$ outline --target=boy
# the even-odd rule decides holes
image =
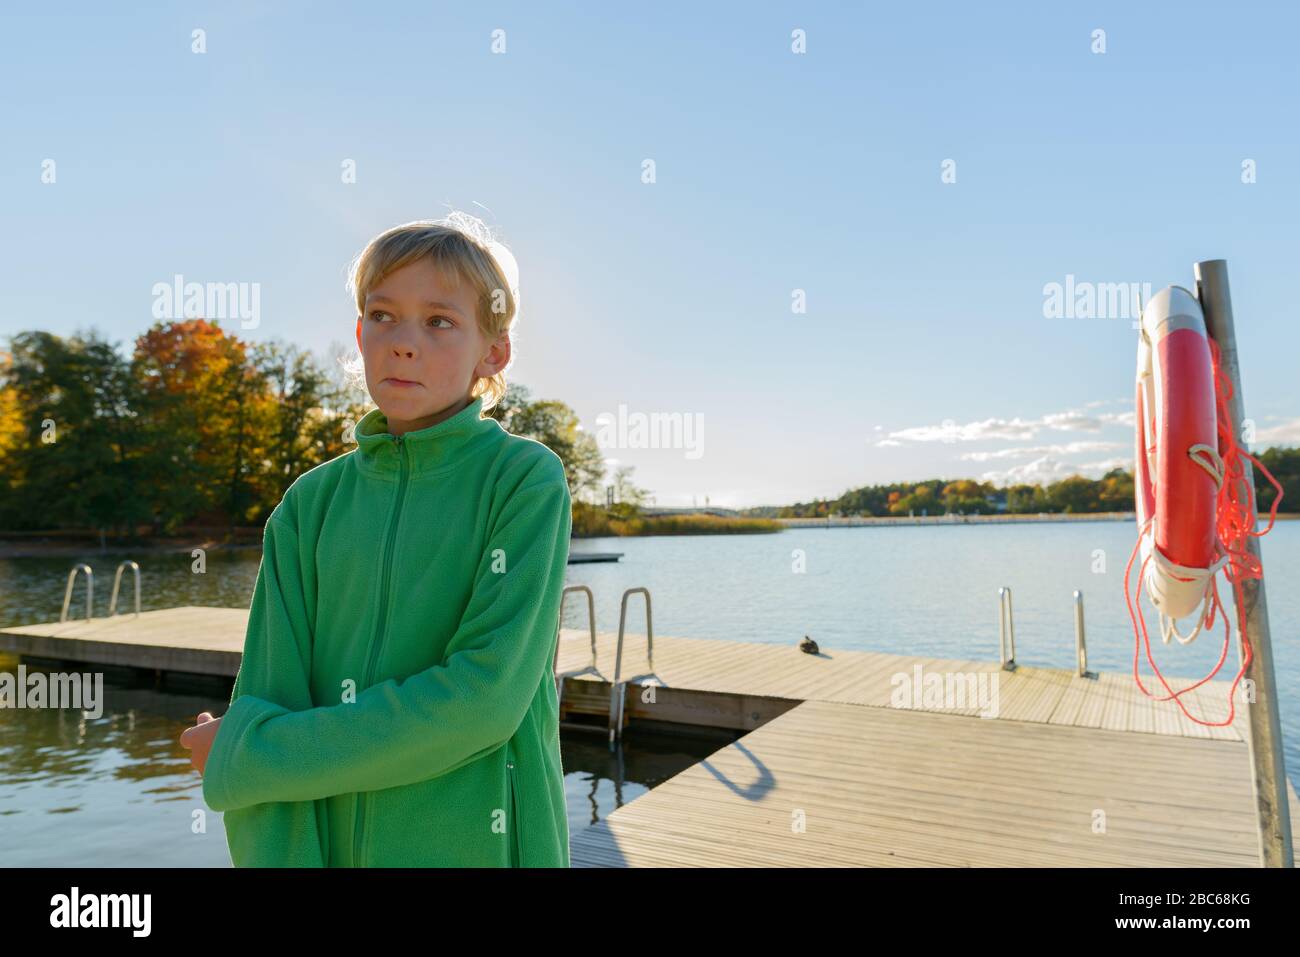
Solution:
[[[562,462],[552,450],[481,415],[504,395],[517,303],[517,275],[512,257],[470,216],[457,213],[443,221],[406,223],[374,238],[354,261],[350,284],[358,309],[356,335],[367,388],[378,406],[356,425],[357,448],[301,475],[268,520],[242,660],[227,713],[217,720],[206,714],[181,736],[203,778],[204,800],[223,815],[231,857],[235,866],[569,866],[569,851],[553,662],[572,520],[570,495]]]

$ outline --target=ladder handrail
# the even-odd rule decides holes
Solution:
[[[998,591],[999,611],[999,642],[1000,664],[1004,670],[1016,670],[1014,624],[1012,600],[1010,587],[1000,587]],[[1083,595],[1081,590],[1074,590],[1073,599],[1076,645],[1076,671],[1078,677],[1097,677],[1088,671]]]
[[[621,734],[626,682],[621,681],[621,662],[624,640],[628,600],[631,595],[638,593],[645,594],[647,621],[647,659],[650,669],[650,674],[654,674],[653,659],[653,640],[651,596],[647,587],[638,587],[625,590],[621,600],[620,621],[616,653],[615,668],[611,692],[609,738],[611,745]]]
[[[80,563],[73,567],[69,574],[65,591],[60,618],[60,623],[68,621],[68,612],[74,584],[77,574],[81,569],[85,569],[87,584],[87,611],[86,620],[93,620],[93,570],[88,564]]]
[[[597,667],[597,636],[595,623],[594,598],[591,588],[585,585],[571,585],[564,588],[561,595],[560,609],[557,621],[552,671],[556,684],[557,701],[562,701],[563,679],[568,676],[586,673],[599,674]],[[574,592],[586,592],[588,605],[591,652],[591,664],[585,668],[572,672],[559,673],[558,666],[559,638],[563,615],[564,601],[568,594]]]
[[[139,616],[141,603],[141,583],[139,566],[134,560],[125,560],[117,566],[108,614],[108,618],[114,616],[122,573],[125,567],[130,566],[134,573],[135,595],[135,616]]]
[[[621,672],[621,661],[625,628],[628,598],[631,594],[640,593],[645,595],[646,601],[647,623],[647,661],[653,673],[653,638],[652,625],[651,598],[649,590],[643,586],[625,590],[622,598],[614,677],[614,681],[618,683]]]
[[[1076,648],[1077,674],[1081,677],[1088,677],[1086,640],[1084,620],[1083,596],[1081,590],[1075,590],[1073,594],[1075,618]]]
[[[1004,670],[1016,670],[1015,658],[1014,627],[1012,608],[1011,591],[1010,587],[1000,587],[998,592],[999,602],[999,638],[1000,664]],[[1010,639],[1010,655],[1007,654],[1007,642],[1008,634]]]
[[[597,644],[594,605],[594,596],[590,587],[586,585],[572,585],[564,587],[561,597],[559,618],[557,620],[557,638],[561,627],[565,599],[569,593],[585,592],[588,606],[591,654],[591,667],[595,668],[597,661]],[[558,667],[558,642],[557,640],[555,659],[553,663],[553,671]]]

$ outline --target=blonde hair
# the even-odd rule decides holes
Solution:
[[[505,246],[493,238],[487,225],[481,219],[462,211],[454,211],[442,220],[419,220],[392,227],[372,239],[350,264],[347,288],[355,299],[359,316],[364,315],[366,297],[388,274],[410,263],[426,258],[457,280],[471,283],[476,295],[476,322],[486,341],[494,342],[504,334],[511,334],[519,312],[518,269],[513,256]],[[476,377],[471,389],[471,399],[483,395],[483,412],[495,406],[506,393],[505,371],[514,363],[514,353],[506,368],[489,377]],[[340,360],[353,383],[364,384],[364,359],[359,350],[349,361]]]

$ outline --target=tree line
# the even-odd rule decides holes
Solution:
[[[351,449],[350,429],[373,405],[363,388],[349,383],[340,366],[341,346],[328,361],[282,341],[246,342],[206,319],[158,322],[137,338],[128,356],[93,330],[64,338],[44,331],[17,332],[0,352],[0,528],[11,530],[93,529],[130,539],[144,526],[154,535],[171,535],[181,526],[260,526],[298,475]],[[966,478],[863,486],[832,499],[744,510],[748,516],[797,517],[1132,511],[1134,495],[1133,475],[1117,468],[1096,480],[1076,475],[1043,485],[1019,484],[1003,488]],[[576,514],[588,523],[634,517],[648,496],[630,482],[627,465],[614,474],[615,513],[605,506],[603,453],[571,408],[557,400],[533,400],[526,388],[512,382],[503,400],[490,412],[508,431],[538,439],[564,461]],[[1258,456],[1284,487],[1284,507],[1300,512],[1300,449],[1270,448]],[[1267,511],[1275,491],[1256,469],[1257,502]]]
[[[298,475],[354,448],[349,431],[373,405],[363,388],[350,384],[339,363],[341,346],[329,362],[284,341],[246,342],[205,318],[156,323],[136,339],[128,356],[93,330],[64,338],[44,331],[25,331],[12,335],[0,355],[0,528],[13,530],[94,529],[131,538],[144,526],[154,535],[169,535],[182,526],[260,526]],[[597,499],[604,470],[602,452],[566,404],[552,400],[533,401],[526,388],[512,383],[504,399],[489,413],[511,432],[539,439],[563,459],[574,500]]]
[[[1004,487],[969,479],[933,479],[928,481],[865,486],[848,491],[834,499],[819,499],[787,506],[748,510],[744,513],[775,517],[880,516],[1017,513],[1090,513],[1134,510],[1135,488],[1132,472],[1114,468],[1097,480],[1075,474],[1047,484],[1016,484]],[[1282,511],[1300,512],[1300,448],[1274,447],[1256,455],[1283,488]],[[1253,470],[1257,504],[1260,512],[1268,512],[1277,493],[1260,470]]]

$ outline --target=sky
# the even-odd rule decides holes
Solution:
[[[1256,423],[1255,449],[1300,442],[1296,303],[1300,73],[1293,47],[1300,14],[1284,5],[1071,3],[1067,4],[659,3],[650,5],[223,3],[72,5],[6,10],[0,36],[0,339],[36,327],[65,336],[94,327],[126,351],[154,320],[159,282],[234,283],[259,294],[256,327],[221,323],[246,340],[282,339],[324,355],[351,345],[356,312],[345,289],[347,263],[372,236],[394,224],[466,210],[482,217],[519,261],[521,306],[509,379],[572,407],[613,466],[627,466],[658,505],[754,506],[833,497],[859,485],[940,477],[1033,482],[1131,465],[1136,333],[1131,314],[1049,316],[1050,285],[1194,286],[1195,261],[1228,260],[1247,415]]]

